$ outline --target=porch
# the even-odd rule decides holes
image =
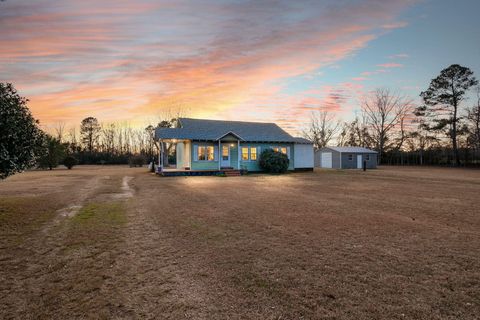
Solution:
[[[168,139],[160,139],[159,168],[158,173],[162,172],[165,175],[204,175],[223,174],[231,173],[232,170],[240,171],[242,169],[246,169],[241,167],[241,142],[245,141],[233,132],[229,132],[213,140]],[[166,162],[168,154],[175,154],[175,167],[172,167]]]
[[[224,176],[222,175],[229,176],[240,176],[246,173],[246,170],[238,170],[231,168],[223,168],[219,170],[190,170],[183,168],[164,168],[158,167],[156,173],[159,175],[167,177],[170,176]]]

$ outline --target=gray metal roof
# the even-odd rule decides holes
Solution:
[[[327,147],[320,149],[330,149],[338,152],[345,153],[370,153],[375,154],[378,152],[362,147],[352,147],[346,146],[348,147]]]
[[[314,143],[309,140],[301,137],[294,137],[295,143],[302,144],[312,144]]]
[[[274,123],[265,123],[215,120],[211,120],[184,118],[179,118],[180,128],[157,128],[155,131],[155,139],[185,139],[194,140],[215,141],[230,132],[241,138],[245,141],[254,142],[293,142],[301,143]]]

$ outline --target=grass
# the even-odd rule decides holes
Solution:
[[[0,234],[5,236],[9,235],[16,236],[27,236],[31,233],[41,228],[42,224],[43,224],[54,216],[56,210],[51,207],[50,201],[51,200],[45,197],[27,196],[7,196],[3,197],[0,197]]]
[[[119,202],[109,202],[107,203],[91,203],[85,206],[72,218],[71,223],[76,224],[92,227],[112,227],[126,224],[125,209],[123,203]]]
[[[476,319],[480,313],[480,217],[476,209],[480,206],[480,171],[432,168],[383,168],[365,171],[329,170],[281,175],[254,174],[236,178],[195,177],[159,178],[140,169],[77,166],[72,172],[56,170],[52,173],[34,172],[16,176],[0,184],[0,229],[0,238],[0,318],[98,318],[239,319]],[[129,183],[134,196],[128,199],[119,197],[124,176],[133,176]],[[83,206],[74,216],[56,217],[55,210],[73,205]],[[22,234],[22,242],[14,241],[13,233]]]

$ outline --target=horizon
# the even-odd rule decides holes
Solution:
[[[471,68],[478,77],[480,72],[480,28],[475,16],[480,4],[472,0],[455,3],[448,1],[371,1],[284,2],[272,4],[252,2],[158,3],[154,1],[105,1],[101,3],[66,1],[59,4],[48,0],[32,1],[0,1],[0,21],[5,31],[0,36],[0,69],[4,82],[12,82],[21,95],[29,99],[29,108],[45,128],[51,128],[59,123],[77,127],[83,118],[94,116],[102,123],[121,122],[137,126],[148,123],[162,115],[179,113],[189,118],[240,121],[273,122],[296,136],[308,122],[313,111],[328,110],[341,120],[351,120],[358,112],[360,98],[377,87],[386,87],[419,103],[419,95],[443,69],[455,63]],[[470,106],[473,101],[467,101],[463,106]]]

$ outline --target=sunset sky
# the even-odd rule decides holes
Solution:
[[[469,67],[480,77],[480,0],[432,0],[416,1],[412,0],[246,1],[187,1],[61,0],[7,0],[0,3],[0,81],[13,83],[22,95],[30,99],[29,105],[35,117],[47,126],[60,122],[77,125],[85,116],[96,116],[101,122],[127,121],[136,126],[167,112],[174,113],[180,110],[189,117],[276,122],[291,132],[302,129],[313,110],[330,110],[344,120],[351,119],[359,107],[359,98],[374,87],[387,87],[418,100],[418,95],[441,70],[454,62]]]

